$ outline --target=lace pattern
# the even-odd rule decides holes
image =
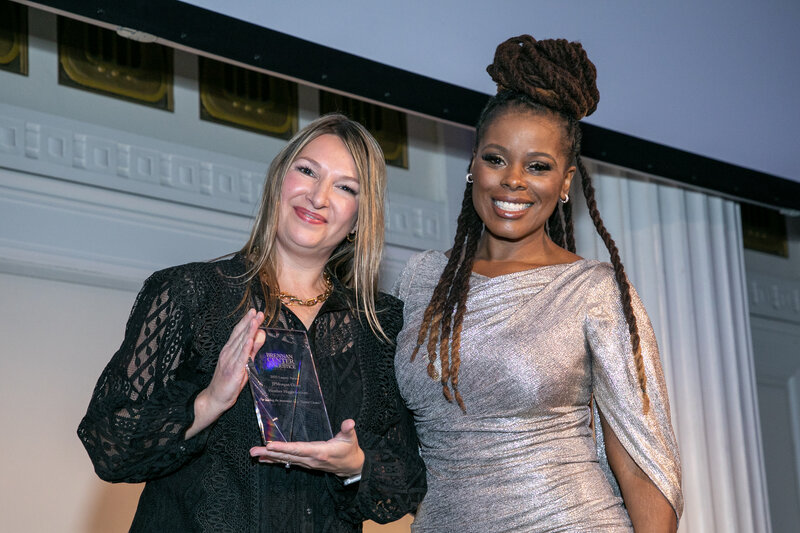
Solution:
[[[393,346],[378,339],[350,309],[351,292],[334,279],[334,294],[326,301],[308,332],[335,434],[344,419],[354,417],[360,444],[366,455],[362,482],[346,487],[333,475],[253,462],[248,455],[249,447],[261,444],[250,390],[246,386],[235,405],[208,428],[186,442],[183,436],[193,421],[193,399],[210,382],[220,350],[241,313],[242,284],[236,279],[244,270],[244,262],[237,256],[217,263],[194,263],[157,272],[145,282],[131,313],[122,345],[101,375],[78,433],[100,477],[108,481],[147,482],[131,530],[268,531],[360,531],[362,520],[391,521],[415,509],[425,492],[425,475],[411,418],[401,401],[393,375]],[[392,340],[402,327],[402,304],[394,298],[383,294],[378,300],[379,320]],[[278,318],[278,327],[304,329],[302,323],[285,307]],[[252,306],[262,307],[258,289]]]

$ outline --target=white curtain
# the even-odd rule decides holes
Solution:
[[[742,238],[738,203],[721,198],[688,190],[596,164],[590,164],[599,212],[618,246],[628,276],[641,295],[657,335],[670,396],[673,422],[682,458],[685,510],[678,530],[683,533],[718,532],[770,532],[744,269]],[[609,256],[588,215],[579,182],[572,187],[578,254],[607,261]]]

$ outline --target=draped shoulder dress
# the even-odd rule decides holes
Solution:
[[[626,450],[669,501],[679,518],[683,507],[678,449],[672,428],[666,388],[653,329],[636,292],[632,291],[633,308],[637,317],[651,409],[645,416],[625,318],[611,264],[588,260],[548,266],[488,278],[473,272],[461,337],[459,387],[466,406],[466,414],[444,398],[441,384],[427,376],[428,357],[424,345],[412,363],[411,356],[425,309],[447,260],[443,252],[429,251],[413,256],[395,284],[395,292],[404,302],[404,326],[397,339],[395,367],[400,392],[414,418],[427,471],[428,492],[418,510],[412,529],[419,532],[584,531],[632,531],[617,484],[607,464],[600,423],[591,428],[591,397]]]

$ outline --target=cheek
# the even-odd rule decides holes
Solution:
[[[341,219],[343,223],[349,224],[348,228],[352,227],[353,222],[356,220],[358,213],[358,197],[341,197],[337,203],[337,210],[339,218]]]
[[[548,203],[552,201],[557,201],[561,196],[561,192],[563,187],[564,181],[563,179],[553,179],[546,182],[540,183],[537,192],[544,202]]]
[[[300,193],[302,188],[302,180],[297,177],[294,172],[291,171],[285,175],[281,190],[281,199],[285,200],[293,197]]]
[[[473,206],[479,215],[487,209],[491,208],[491,198],[488,192],[478,184],[477,179],[473,185],[472,194],[472,200]]]

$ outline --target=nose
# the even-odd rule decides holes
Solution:
[[[524,170],[514,167],[509,167],[502,177],[501,184],[504,187],[510,190],[523,190],[528,186],[523,175]]]
[[[317,180],[309,191],[306,197],[315,209],[321,209],[328,206],[328,203],[330,191],[330,184],[327,183],[327,180]]]

